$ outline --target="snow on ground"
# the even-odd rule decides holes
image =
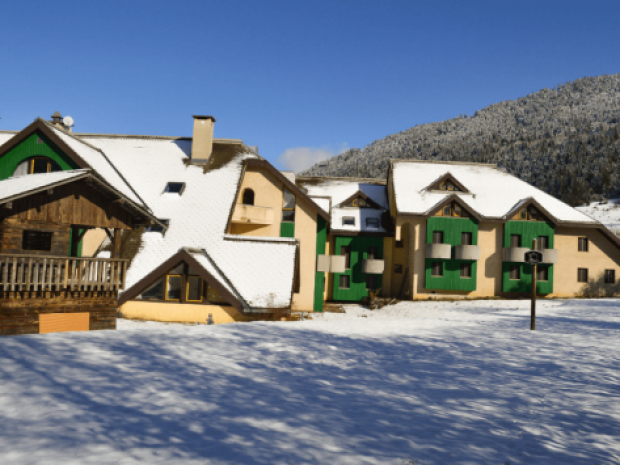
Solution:
[[[231,464],[592,464],[617,463],[620,459],[620,366],[619,361],[620,299],[539,301],[537,331],[529,331],[529,301],[408,302],[375,312],[348,306],[346,314],[315,315],[312,321],[206,326],[119,321],[119,331],[0,337],[0,464],[106,464],[110,463]]]

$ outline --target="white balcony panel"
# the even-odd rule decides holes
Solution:
[[[452,246],[449,244],[426,244],[425,249],[426,258],[443,259],[451,259],[451,250]]]
[[[242,204],[236,204],[232,218],[232,223],[245,224],[268,225],[273,224],[274,220],[274,213],[272,208],[255,206]]]
[[[345,273],[346,257],[343,255],[333,255],[331,256],[330,257],[330,272],[333,273]]]
[[[543,251],[542,249],[543,255],[543,259],[542,263],[547,264],[556,264],[558,261],[558,252],[560,252],[556,249],[544,249]]]
[[[367,259],[362,261],[362,273],[371,274],[383,274],[385,268],[385,264],[384,260],[374,259]]]
[[[455,247],[455,259],[460,260],[479,260],[481,255],[480,246],[474,245],[459,245]]]
[[[317,258],[317,272],[322,272],[326,273],[330,272],[330,256],[328,255],[318,255]]]
[[[521,247],[512,247],[508,248],[502,248],[502,258],[503,262],[510,262],[521,263],[525,262],[525,253],[532,249]]]

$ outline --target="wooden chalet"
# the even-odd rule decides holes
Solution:
[[[129,199],[89,170],[73,170],[15,177],[0,182],[0,335],[32,334],[81,330],[115,329],[119,290],[124,288],[128,261],[120,258],[121,232],[147,224],[161,224],[147,209]],[[112,241],[111,258],[78,257],[77,245],[85,232],[92,228],[104,228]]]

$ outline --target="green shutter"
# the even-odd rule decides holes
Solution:
[[[324,285],[325,273],[319,272],[315,272],[315,279],[314,302],[313,308],[315,312],[323,312],[323,305]],[[317,256],[325,254],[326,249],[327,227],[327,221],[321,216],[317,216],[317,228],[316,251]]]

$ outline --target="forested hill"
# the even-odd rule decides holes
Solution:
[[[616,194],[620,187],[620,74],[606,76],[590,77],[559,85],[553,89],[544,89],[521,98],[488,106],[471,116],[463,116],[437,123],[422,124],[374,142],[363,149],[353,149],[304,171],[301,175],[320,175],[386,178],[390,159],[408,159],[494,163],[531,184],[573,205],[600,199]]]

